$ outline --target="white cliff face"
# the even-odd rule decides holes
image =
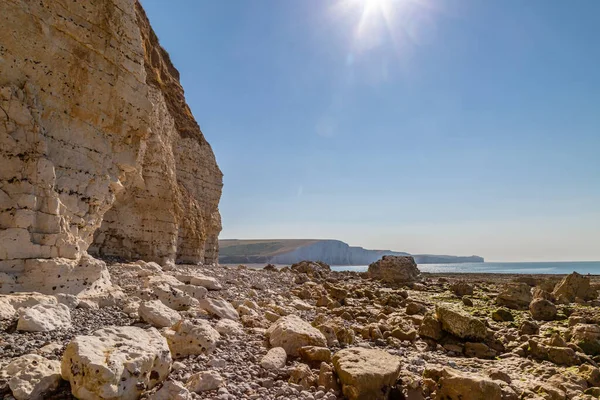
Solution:
[[[383,255],[407,255],[407,253],[395,252],[387,250],[368,250],[361,247],[350,246],[342,241],[334,240],[323,240],[304,246],[300,247],[291,252],[272,257],[269,262],[285,264],[298,262],[300,260],[320,260],[332,265],[364,265],[375,261]]]
[[[138,171],[140,144],[148,135],[148,116],[153,106],[147,99],[142,43],[131,1],[106,1],[87,6],[84,2],[68,4],[72,8],[67,16],[61,2],[35,2],[8,0],[0,4],[0,17],[3,28],[0,33],[0,89],[1,93],[0,140],[3,167],[0,172],[1,208],[0,258],[4,269],[20,269],[25,259],[60,257],[76,259],[86,250],[102,220],[102,216],[114,202],[115,196]]]
[[[176,71],[156,38],[140,5],[134,0],[104,0],[92,2],[32,2],[24,0],[7,0],[0,4],[0,163],[0,292],[12,290],[25,273],[40,260],[58,260],[57,265],[76,265],[87,251],[95,255],[108,255],[162,262],[175,261],[210,263],[216,261],[218,249],[217,237],[221,228],[218,210],[222,178],[214,156],[186,104]]]

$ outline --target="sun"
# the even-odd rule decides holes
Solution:
[[[359,52],[377,47],[388,41],[392,41],[395,48],[401,48],[406,45],[408,41],[413,40],[413,33],[423,30],[418,26],[423,19],[427,19],[426,14],[433,9],[432,0],[335,0],[334,11],[334,16],[346,24],[350,24],[351,39],[354,50]]]
[[[396,31],[401,28],[399,19],[404,11],[409,2],[413,2],[418,0],[338,0],[336,3],[336,14],[350,19],[353,45],[357,51],[370,49],[379,45],[387,37],[393,36]]]
[[[380,13],[385,12],[386,8],[389,8],[391,0],[356,0],[357,2],[361,2],[363,7],[363,14],[370,14],[374,12],[378,12]]]

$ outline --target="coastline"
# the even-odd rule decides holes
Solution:
[[[470,263],[430,264],[417,264],[420,271],[425,274],[440,275],[455,275],[459,276],[474,275],[490,276],[517,275],[563,276],[575,271],[584,275],[600,275],[600,261],[578,261],[574,262],[512,262],[500,263],[496,262]],[[331,265],[332,271],[343,272],[366,272],[369,265]],[[241,263],[241,265],[254,269],[261,269],[267,264],[263,263],[255,263],[247,264]],[[231,267],[236,267],[240,264],[232,264],[228,263],[219,265]],[[290,264],[273,264],[278,268],[282,268]]]

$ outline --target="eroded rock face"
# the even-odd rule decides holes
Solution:
[[[217,165],[212,149],[206,141],[187,104],[179,80],[179,74],[172,64],[168,54],[161,48],[141,6],[135,2],[136,25],[141,35],[146,87],[152,110],[146,115],[150,134],[147,140],[142,143],[143,158],[135,165],[141,176],[139,184],[129,187],[116,196],[115,203],[105,216],[95,236],[92,250],[98,254],[150,260],[162,263],[173,260],[186,263],[212,263],[218,261],[218,234],[221,229],[220,215],[217,208],[222,186],[222,174]]]
[[[32,272],[44,268],[57,283],[42,286],[45,293],[66,284],[67,269],[77,268],[81,257],[88,251],[94,255],[108,255],[162,262],[211,263],[217,261],[217,237],[221,227],[218,206],[222,184],[222,176],[212,151],[186,104],[178,73],[159,44],[139,3],[134,0],[104,0],[93,2],[30,2],[23,0],[9,0],[0,3],[0,105],[0,189],[0,292],[31,289]],[[78,286],[73,292],[86,289]]]

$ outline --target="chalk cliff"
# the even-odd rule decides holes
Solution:
[[[284,239],[262,240],[251,240],[221,239],[220,244],[221,250],[218,261],[223,264],[248,263],[261,263],[292,264],[304,260],[319,260],[332,265],[367,265],[379,259],[384,255],[401,256],[411,255],[409,253],[387,250],[371,250],[356,246],[351,246],[339,240]],[[446,263],[484,262],[484,258],[477,256],[417,255],[413,255],[415,261],[419,264]]]
[[[28,278],[37,267],[52,265],[55,270],[71,271],[78,266],[95,265],[100,272],[103,265],[86,254],[163,262],[211,263],[217,261],[218,237],[221,227],[218,208],[223,178],[212,151],[186,104],[178,73],[158,41],[140,4],[134,0],[102,0],[91,2],[60,0],[47,1],[5,0],[0,3],[0,177],[0,292],[12,287],[27,289]]]

